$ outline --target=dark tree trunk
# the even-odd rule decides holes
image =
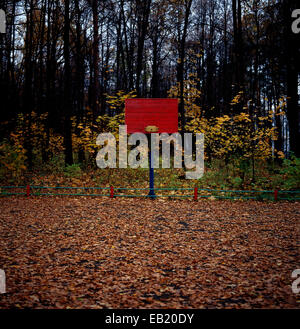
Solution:
[[[26,114],[28,118],[25,122],[25,139],[24,144],[26,151],[28,166],[30,168],[32,168],[33,161],[32,128],[32,116],[31,114],[34,109],[32,83],[33,85],[33,73],[34,65],[32,61],[33,51],[33,10],[34,0],[30,0],[30,5],[29,12],[27,12],[26,30],[25,45],[25,60],[24,64],[25,72],[24,90],[23,109]]]
[[[65,113],[64,120],[64,136],[65,158],[65,164],[69,165],[73,164],[72,139],[72,135],[71,114],[72,110],[71,106],[71,94],[70,83],[71,79],[70,58],[70,44],[69,40],[70,28],[70,15],[69,0],[65,0],[64,28],[64,66],[65,70],[64,75],[64,115]]]
[[[93,85],[91,86],[92,90],[92,101],[93,113],[94,121],[99,114],[100,114],[99,107],[99,91],[100,87],[99,80],[99,30],[98,7],[98,0],[92,0],[93,25]]]
[[[84,59],[82,43],[81,38],[82,38],[81,17],[81,12],[79,6],[79,0],[74,1],[75,6],[76,24],[76,38],[75,45],[76,49],[75,58],[75,66],[76,64],[75,70],[76,74],[75,79],[75,92],[74,96],[75,100],[75,105],[77,118],[77,122],[82,122],[83,118],[84,91]],[[80,144],[78,152],[78,161],[82,164],[85,160],[85,155],[84,150]],[[77,135],[79,134],[78,128],[76,131]]]
[[[137,56],[136,79],[136,85],[137,97],[141,96],[141,88],[140,84],[141,80],[141,76],[143,65],[143,56],[145,39],[148,27],[150,10],[151,0],[143,1],[138,0],[140,1],[137,1],[138,29],[138,43]]]
[[[185,50],[185,46],[189,21],[189,18],[191,10],[192,0],[190,0],[185,3],[185,13],[183,31],[181,37],[179,34],[179,62],[177,66],[177,80],[179,83],[180,88],[179,93],[180,102],[179,105],[179,111],[181,118],[181,132],[183,133],[185,132],[186,120],[185,114],[184,95],[184,68]]]

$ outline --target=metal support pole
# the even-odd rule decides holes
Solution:
[[[153,199],[157,198],[156,197],[154,189],[154,168],[152,167],[151,154],[151,147],[150,145],[149,152],[149,184],[149,192],[148,196],[152,198]]]

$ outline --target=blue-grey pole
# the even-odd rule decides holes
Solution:
[[[150,143],[149,152],[149,192],[148,196],[154,199],[156,197],[154,189],[154,168],[152,167],[151,154],[151,145]]]

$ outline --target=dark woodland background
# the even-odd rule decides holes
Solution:
[[[267,141],[272,152],[263,159],[280,159],[300,156],[299,130],[299,84],[300,34],[292,33],[292,11],[300,6],[297,0],[147,0],[143,1],[109,0],[79,0],[75,1],[43,0],[28,0],[24,1],[0,1],[0,7],[5,10],[7,18],[7,33],[0,35],[1,142],[2,160],[15,170],[32,169],[38,156],[44,162],[49,161],[58,151],[54,148],[60,143],[66,165],[85,162],[87,149],[75,140],[81,138],[82,129],[89,127],[91,134],[106,131],[114,118],[117,123],[124,110],[124,99],[131,96],[150,98],[179,97],[180,131],[199,131],[197,122],[209,122],[217,118],[233,118],[244,112],[252,127],[244,126],[255,136],[260,119],[268,117],[271,110],[271,120],[265,122],[264,128],[276,130],[276,137]],[[209,159],[218,157],[212,146],[208,146],[206,152]],[[19,164],[6,160],[8,152],[20,160]],[[207,125],[207,133],[217,126]],[[253,144],[259,143],[259,137],[254,137]],[[243,152],[235,149],[237,156]],[[263,143],[266,135],[260,135]],[[225,147],[221,142],[216,147]],[[18,152],[22,154],[23,158],[18,157]],[[213,139],[217,142],[217,133]],[[20,149],[14,148],[17,143]],[[85,143],[95,143],[91,140]]]

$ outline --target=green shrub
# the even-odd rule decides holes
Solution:
[[[45,172],[50,172],[54,174],[61,174],[63,173],[65,169],[64,164],[64,154],[57,154],[59,155],[54,155],[47,163],[43,163],[42,166],[43,166],[42,171]]]
[[[67,165],[65,169],[64,170],[64,175],[69,178],[73,178],[81,176],[82,172],[82,171],[79,164],[73,164],[71,165]]]
[[[279,173],[285,177],[282,177],[283,183],[283,188],[288,190],[291,189],[299,189],[300,187],[300,158],[296,158],[295,156],[291,156],[291,159],[285,159],[283,163],[283,167]]]
[[[10,183],[18,184],[21,183],[24,174],[27,168],[25,164],[27,158],[25,154],[26,153],[24,149],[21,145],[14,143],[14,144],[5,139],[0,144],[0,181],[6,181]]]
[[[232,187],[236,188],[240,188],[243,182],[243,179],[240,177],[232,177],[230,178],[230,182],[232,186]]]

